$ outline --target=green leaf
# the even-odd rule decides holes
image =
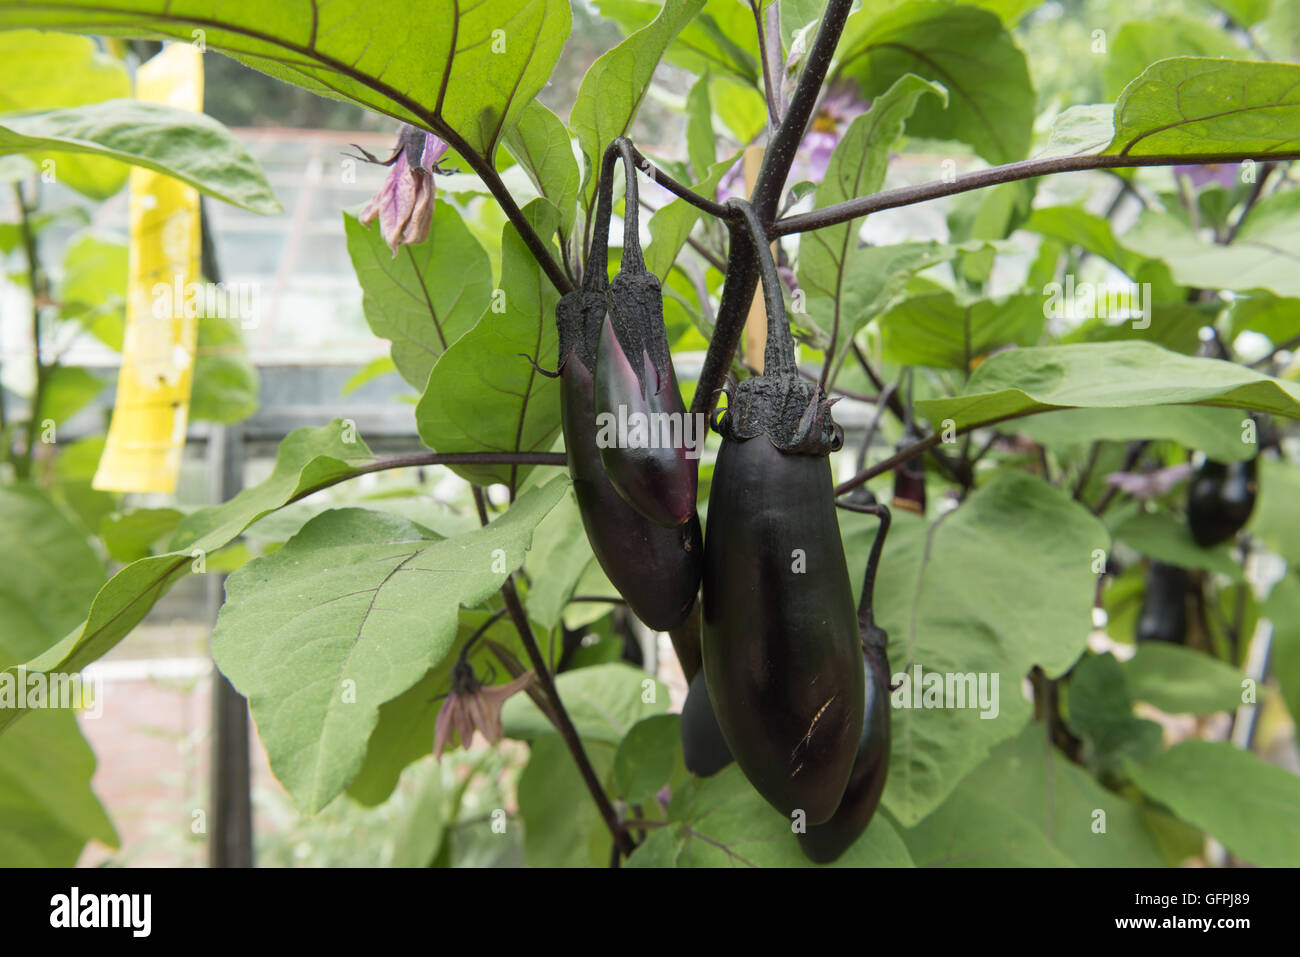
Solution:
[[[37,416],[38,421],[50,420],[56,423],[64,422],[97,398],[106,385],[105,380],[86,369],[80,367],[57,365],[47,370],[45,386]]]
[[[1259,203],[1250,213],[1230,246],[1205,240],[1188,225],[1170,214],[1147,211],[1123,237],[1124,245],[1167,262],[1174,279],[1185,285],[1201,288],[1242,290],[1265,289],[1282,296],[1300,296],[1300,273],[1295,268],[1300,256],[1300,241],[1295,236],[1294,223],[1300,212],[1300,191],[1291,190],[1275,195]]]
[[[0,34],[0,114],[78,106],[131,96],[131,80],[125,64],[113,56],[100,52],[94,41],[89,38],[31,31],[14,31]],[[105,199],[119,191],[126,180],[127,169],[119,163],[88,155],[56,153],[51,156],[59,182],[93,199]]]
[[[1234,561],[1230,545],[1226,543],[1210,548],[1199,547],[1192,537],[1185,520],[1168,512],[1139,512],[1120,522],[1113,530],[1114,537],[1124,542],[1142,554],[1166,563],[1186,568],[1213,571],[1235,580],[1242,580],[1241,567]]]
[[[712,105],[709,90],[709,76],[705,72],[691,87],[686,100],[686,138],[688,155],[693,173],[697,179],[706,178],[716,161],[716,137],[713,127]]]
[[[544,487],[524,494],[506,514],[482,529],[457,538],[433,541],[420,537],[420,529],[404,520],[360,509],[333,510],[316,517],[278,551],[248,563],[229,577],[213,640],[213,658],[235,687],[246,696],[275,773],[302,810],[314,813],[335,798],[359,772],[367,742],[379,719],[379,706],[407,690],[445,657],[455,639],[458,607],[477,605],[492,595],[522,562],[535,526],[569,486],[566,478],[558,477]]]
[[[1212,835],[1236,855],[1255,865],[1265,867],[1292,867],[1300,865],[1300,818],[1294,811],[1300,804],[1300,777],[1224,742],[1187,740],[1142,766],[1135,763],[1129,768],[1133,780],[1146,795],[1170,808],[1176,815]]]
[[[529,760],[519,779],[518,792],[519,811],[524,823],[524,860],[527,867],[607,867],[610,858],[611,838],[586,786],[561,738],[556,733],[542,735],[532,742]],[[585,749],[599,780],[607,779],[614,756],[614,748],[606,744],[592,743]]]
[[[1219,711],[1233,711],[1243,703],[1243,674],[1238,670],[1202,652],[1179,646],[1160,643],[1145,643],[1138,646],[1137,655],[1122,665],[1124,676],[1133,699],[1147,702],[1168,713],[1208,714]]]
[[[574,226],[580,182],[580,176],[569,133],[558,117],[538,101],[532,100],[520,115],[517,125],[508,131],[504,140],[505,147],[526,172],[541,196],[549,200],[560,213],[559,229],[562,241],[567,242]]]
[[[170,536],[183,518],[183,513],[173,508],[143,508],[109,516],[100,525],[100,534],[111,557],[117,561],[127,563],[150,556],[153,552],[153,546],[166,536]]]
[[[703,8],[705,0],[665,0],[662,9],[654,20],[596,59],[584,77],[568,121],[587,160],[583,181],[585,193],[590,194],[604,150],[612,140],[627,133],[649,88],[655,69],[671,41]]]
[[[1004,163],[1024,158],[1030,145],[1036,103],[1025,57],[996,15],[973,7],[911,1],[879,13],[872,4],[851,15],[840,43],[837,74],[856,78],[868,98],[880,95],[898,78],[911,72],[946,87],[949,98],[943,102],[927,101],[919,105],[908,129],[913,135],[965,142],[990,163]]]
[[[559,383],[538,373],[528,359],[549,370],[557,365],[558,345],[553,318],[558,295],[512,225],[505,226],[502,242],[502,290],[476,325],[451,345],[437,360],[416,410],[416,423],[423,442],[440,453],[494,451],[549,451],[560,430]],[[452,466],[453,471],[474,484],[503,483],[516,490],[531,471],[531,466],[501,465],[497,466]],[[548,236],[555,228],[554,210],[538,199],[528,207],[536,221],[550,224],[541,233]]]
[[[620,663],[592,665],[563,673],[555,679],[560,697],[582,739],[616,746],[636,723],[645,718],[666,712],[670,703],[666,686],[642,670]],[[501,712],[506,737],[530,740],[552,733],[554,729],[530,699],[521,695],[508,700]]]
[[[1088,211],[1082,206],[1055,206],[1035,209],[1021,228],[1083,248],[1088,252],[1101,257],[1118,267],[1131,277],[1135,277],[1144,256],[1124,248],[1116,237],[1109,220]]]
[[[1105,529],[1083,506],[1041,480],[1020,472],[1002,472],[978,489],[960,508],[929,525],[919,518],[897,513],[881,562],[876,585],[875,617],[890,635],[890,663],[906,682],[894,695],[891,769],[883,802],[902,825],[913,825],[941,804],[960,779],[997,743],[1018,733],[1030,715],[1020,688],[1021,678],[1037,663],[1050,675],[1061,674],[1076,660],[1086,645],[1096,577],[1091,568],[1093,550],[1108,545]],[[876,528],[874,518],[850,516],[842,518],[852,579],[858,581]],[[953,689],[971,693],[964,706],[926,706],[923,693],[932,673],[941,681],[965,675],[973,678]],[[921,688],[913,688],[916,667],[922,669]],[[977,700],[982,675],[986,701]]]
[[[1204,452],[1209,458],[1223,462],[1242,461],[1253,456],[1258,448],[1241,442],[1241,413],[1234,410],[1199,406],[1151,406],[1113,409],[1102,408],[1061,410],[1036,415],[1016,425],[1013,429],[1048,447],[1063,450],[1097,441],[1124,442],[1146,439],[1172,441]]]
[[[119,239],[87,231],[79,234],[70,241],[63,258],[63,276],[59,286],[60,313],[62,317],[79,321],[98,339],[116,351],[121,351],[124,331],[129,248],[127,243]]]
[[[525,599],[525,604],[529,617],[549,631],[557,626],[584,570],[594,557],[583,527],[575,496],[570,492],[543,520],[535,532],[533,546],[525,562],[525,569],[531,583]]]
[[[1123,667],[1111,653],[1085,655],[1074,667],[1067,686],[1067,709],[1065,717],[1071,729],[1091,747],[1084,751],[1088,761],[1102,779],[1114,785],[1121,785],[1125,779],[1124,761],[1129,757],[1144,760],[1162,749],[1162,733],[1161,726],[1152,721],[1135,717]]]
[[[215,316],[201,316],[198,326],[198,339],[189,418],[194,421],[208,421],[228,424],[242,421],[257,411],[260,382],[257,370],[249,360],[239,325],[231,319]]]
[[[1282,555],[1293,568],[1300,567],[1300,513],[1295,504],[1300,500],[1300,469],[1291,463],[1268,456],[1260,456],[1257,473],[1258,493],[1256,507],[1246,528],[1250,533],[1261,538],[1270,547]]]
[[[680,714],[665,714],[647,718],[634,725],[619,745],[613,767],[614,792],[629,803],[641,803],[651,800],[671,779],[681,745]]]
[[[668,62],[697,75],[721,71],[733,75],[752,88],[759,83],[758,54],[753,17],[747,5],[727,0],[708,0],[701,11],[690,20],[668,46],[663,58]],[[650,0],[596,0],[595,4],[603,16],[616,22],[625,34],[630,34],[650,24],[661,10],[661,4]]]
[[[1126,22],[1121,27],[1111,43],[1109,51],[1104,61],[1105,94],[1108,99],[1118,98],[1130,81],[1154,62],[1177,56],[1230,57],[1244,52],[1225,30],[1213,28],[1204,20],[1171,14]]]
[[[813,867],[800,850],[791,821],[769,805],[752,787],[734,763],[710,778],[692,778],[674,791],[669,811],[669,826],[654,831],[651,836],[630,858],[627,866],[706,867]],[[863,835],[832,867],[908,867],[912,864],[900,836],[883,814],[878,812]]]
[[[390,356],[383,356],[368,363],[351,376],[341,390],[341,394],[345,396],[349,395],[370,382],[397,371],[396,366]]]
[[[312,16],[290,15],[278,6],[251,0],[201,0],[179,10],[167,0],[71,0],[54,8],[37,8],[8,0],[0,5],[0,28],[33,27],[107,35],[165,37],[189,44],[198,28],[207,47],[230,55],[269,75],[327,97],[354,102],[375,111],[423,126],[436,118],[463,137],[469,148],[490,157],[500,137],[545,84],[570,32],[571,14],[567,0],[503,0],[467,6],[453,0],[413,4],[402,0],[379,0],[363,10],[315,9]]]
[[[93,838],[111,847],[118,847],[118,837],[102,805],[91,790],[91,780],[95,767],[95,757],[80,731],[75,714],[65,709],[34,709],[26,722],[0,740],[0,865],[7,867],[73,867],[87,841]]]
[[[394,845],[394,852],[391,867],[428,867],[435,860],[445,838],[447,823],[444,807],[446,800],[442,785],[442,775],[436,769],[427,775],[413,802],[410,815],[398,835]]]
[[[1266,336],[1277,346],[1300,334],[1300,299],[1263,295],[1236,299],[1231,314],[1231,334],[1234,338],[1244,331],[1254,331]]]
[[[0,631],[0,668],[6,668],[41,654],[81,620],[105,577],[105,569],[85,537],[43,491],[31,484],[0,485],[0,550],[5,556],[6,573],[0,577],[0,619],[5,625]],[[7,709],[0,709],[0,716],[8,717]]]
[[[943,292],[906,299],[879,318],[885,360],[904,364],[967,370],[973,360],[1009,343],[1028,347],[1038,342],[1045,320],[1042,297],[1036,293],[1011,296],[1001,302],[983,299],[961,304],[952,293]]]
[[[1107,789],[1045,742],[1043,725],[1032,723],[1014,739],[999,745],[985,762],[970,774],[944,806],[903,836],[917,863],[956,866],[1017,866],[1158,867],[1163,863],[1158,848],[1137,807]]]
[[[29,153],[67,152],[106,157],[164,173],[218,199],[257,213],[270,214],[283,211],[258,164],[223,124],[205,115],[160,104],[127,99],[116,99],[90,105],[0,117],[0,154],[20,152]],[[5,21],[5,10],[0,6],[0,25]]]
[[[651,239],[645,250],[646,269],[658,276],[666,276],[686,242],[701,214],[699,209],[683,199],[675,199],[654,212],[647,223]],[[733,156],[710,166],[704,179],[691,187],[693,191],[710,198],[715,196],[719,182],[732,166],[737,158]]]
[[[946,104],[947,91],[913,74],[901,76],[873,102],[870,110],[852,121],[830,158],[825,176],[817,187],[815,208],[819,209],[878,191],[884,180],[890,152],[924,94],[930,93]],[[864,217],[804,234],[800,242],[799,283],[809,295],[829,299],[831,306],[829,359],[833,361],[840,348],[840,335],[847,343],[853,331],[869,318],[860,315],[871,299],[874,271],[870,253],[860,247],[859,233]]]
[[[422,244],[401,246],[395,257],[381,236],[377,222],[366,228],[353,214],[343,213],[349,254],[363,290],[363,306],[368,324],[375,335],[391,340],[392,359],[405,380],[418,389],[423,389],[436,362],[446,350],[479,320],[490,302],[492,291],[492,270],[487,254],[471,234],[456,209],[445,202],[435,201],[429,236]]]
[[[991,357],[977,368],[961,396],[917,401],[918,410],[933,423],[951,418],[956,428],[965,429],[981,424],[1061,408],[1086,407],[1118,408],[1140,406],[1195,404],[1223,406],[1300,417],[1300,389],[1291,384],[1226,361],[1184,356],[1142,341],[1121,342],[1013,349]]]
[[[1177,156],[1187,154],[1220,154],[1265,159],[1270,154],[1296,150],[1296,132],[1300,127],[1300,65],[1295,64],[1189,57],[1178,57],[1155,62],[1126,87],[1116,103],[1114,115],[1115,135],[1104,153],[1134,156]]]
[[[1052,125],[1048,142],[1042,151],[1034,156],[1038,159],[1068,156],[1097,154],[1105,149],[1114,139],[1114,106],[1110,104],[1073,105],[1061,112]]]

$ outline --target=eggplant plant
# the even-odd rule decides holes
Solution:
[[[0,532],[16,567],[0,584],[0,784],[37,754],[68,753],[82,809],[91,805],[88,750],[74,727],[6,697],[10,677],[74,675],[117,647],[181,578],[229,570],[211,649],[220,674],[246,699],[275,780],[305,818],[331,808],[405,810],[404,774],[434,782],[408,812],[402,862],[435,866],[508,859],[535,866],[1151,866],[1214,863],[1300,865],[1300,838],[1286,813],[1300,804],[1300,778],[1255,746],[1254,725],[1265,713],[1272,755],[1295,745],[1300,683],[1293,610],[1300,601],[1295,380],[1300,65],[1286,0],[1233,5],[1232,19],[1169,7],[1095,32],[1094,5],[809,2],[496,0],[478,6],[394,0],[320,5],[320,19],[256,0],[0,0],[0,41],[102,58],[125,38],[195,42],[282,82],[371,111],[392,127],[392,154],[342,157],[339,173],[373,180],[370,202],[339,212],[370,331],[392,345],[387,374],[409,394],[419,454],[378,455],[347,417],[285,435],[268,477],[225,502],[191,510],[122,506],[111,522],[87,521],[95,447],[39,442],[41,419],[58,390],[50,351],[79,315],[39,263],[44,221],[33,199],[43,160],[90,156],[159,171],[256,213],[277,209],[256,163],[224,127],[92,95],[16,103],[22,59],[0,63],[0,167],[18,202],[0,215],[0,249],[39,343],[26,402],[4,406]],[[12,821],[44,821],[50,837],[32,862],[64,864],[112,830],[102,813],[51,820],[46,796],[72,785],[45,762],[0,825],[0,856],[33,843]],[[1166,723],[1185,737],[1162,738],[1149,710],[1224,718]]]

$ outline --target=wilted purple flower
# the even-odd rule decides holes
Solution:
[[[436,190],[433,178],[434,172],[443,172],[438,165],[448,148],[447,144],[435,135],[404,123],[399,131],[397,145],[389,158],[382,161],[358,146],[366,161],[392,167],[383,185],[361,210],[360,222],[367,226],[379,218],[381,235],[396,258],[397,246],[422,243],[428,236]]]
[[[507,684],[491,686],[482,683],[469,663],[462,659],[453,666],[451,688],[436,719],[434,741],[434,756],[437,761],[450,742],[453,729],[457,732],[462,747],[468,747],[476,728],[491,743],[498,741],[502,735],[501,709],[506,699],[529,684],[534,679],[534,672],[529,670]]]
[[[1115,472],[1106,476],[1106,481],[1137,499],[1144,500],[1158,497],[1168,492],[1176,485],[1184,480],[1190,475],[1192,468],[1188,463],[1149,472]]]
[[[1172,167],[1176,178],[1186,176],[1195,190],[1210,184],[1215,184],[1227,189],[1233,188],[1237,179],[1237,164],[1205,164],[1203,165],[1179,165]]]

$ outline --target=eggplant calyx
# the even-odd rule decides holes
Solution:
[[[825,456],[843,446],[843,431],[834,421],[829,409],[838,398],[828,398],[817,383],[795,375],[753,376],[728,391],[728,407],[715,423],[715,428],[725,438],[738,442],[764,435],[783,453]]]

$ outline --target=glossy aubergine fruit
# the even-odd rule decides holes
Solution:
[[[627,504],[607,478],[596,441],[594,390],[597,342],[605,316],[606,255],[604,246],[612,209],[608,182],[602,184],[594,226],[593,248],[588,260],[581,288],[563,296],[556,307],[560,349],[561,416],[569,469],[586,534],[601,568],[637,616],[652,629],[666,631],[681,624],[691,610],[699,588],[703,555],[701,527],[694,512],[684,524],[670,528],[654,522]],[[611,153],[601,175],[607,178],[612,169]]]
[[[1155,641],[1180,644],[1185,643],[1188,621],[1186,599],[1192,587],[1191,577],[1187,569],[1153,560],[1147,573],[1145,594],[1135,629],[1135,637],[1138,642]]]
[[[605,293],[607,309],[600,333],[596,363],[595,402],[597,421],[608,429],[606,435],[619,441],[599,441],[601,459],[611,483],[628,504],[661,525],[675,527],[689,521],[696,514],[698,448],[690,448],[691,441],[703,442],[705,436],[687,431],[688,418],[671,360],[664,321],[662,288],[658,277],[647,271],[639,240],[639,203],[635,164],[628,141],[621,138],[613,143],[624,159],[626,188],[624,238],[619,271]]]
[[[891,741],[890,672],[887,651],[887,633],[875,624],[873,610],[874,580],[884,542],[890,525],[890,511],[882,505],[862,504],[854,509],[880,517],[880,524],[868,563],[858,613],[865,683],[864,722],[847,787],[839,805],[832,817],[824,823],[811,826],[797,837],[805,856],[815,863],[829,863],[839,858],[865,831],[879,805],[888,775]]]
[[[732,201],[744,214],[758,250],[769,319],[764,373],[730,388],[728,406],[715,425],[723,437],[712,480],[705,547],[702,613],[702,655],[708,690],[722,734],[742,771],[762,796],[785,815],[802,809],[809,824],[823,823],[836,811],[848,781],[863,723],[864,679],[856,612],[837,521],[829,454],[843,442],[820,386],[799,377],[775,268],[755,215],[746,202]]]
[[[1254,507],[1257,490],[1257,456],[1242,462],[1222,463],[1207,459],[1193,477],[1188,490],[1187,515],[1189,528],[1197,544],[1203,547],[1213,546],[1233,538],[1247,522]]]
[[[715,774],[734,760],[715,716],[709,694],[704,672],[700,670],[691,681],[681,716],[681,735],[686,768],[693,774],[705,777]]]

